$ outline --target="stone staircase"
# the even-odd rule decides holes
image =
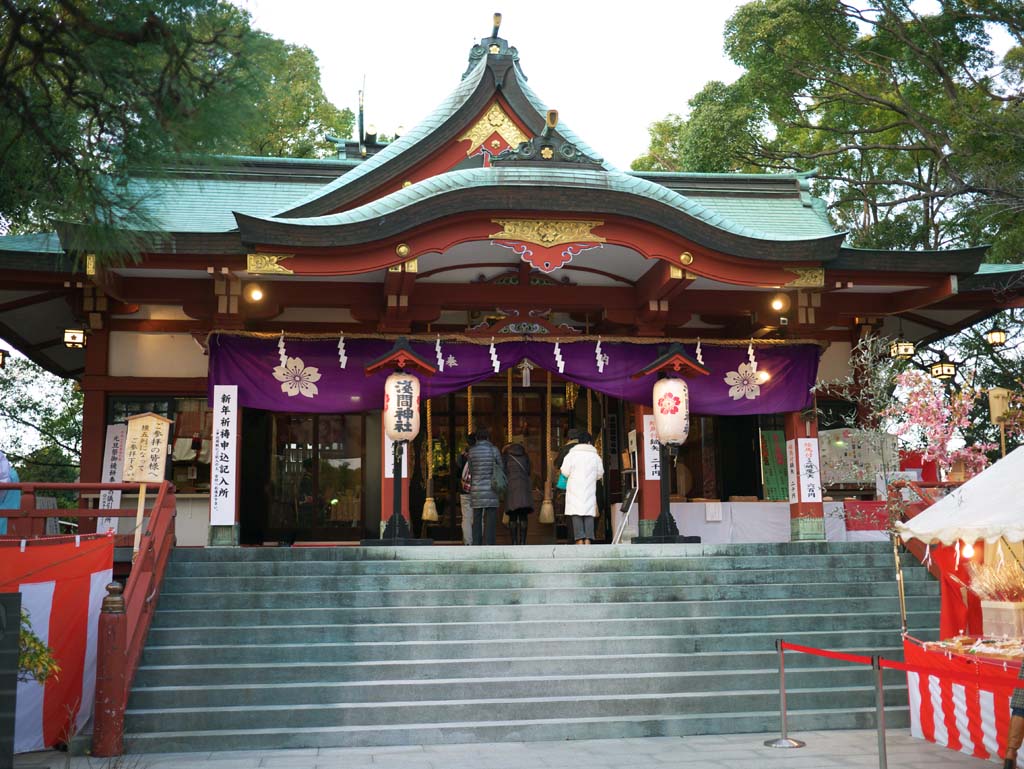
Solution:
[[[891,546],[886,543],[796,543],[763,545],[534,546],[520,547],[182,549],[175,551],[129,702],[125,739],[130,752],[193,751],[571,739],[772,731],[779,729],[776,640],[899,658],[901,652],[898,603]],[[786,655],[791,731],[874,726],[874,696],[872,671],[807,655]],[[938,624],[938,586],[922,567],[904,556],[910,632],[926,639]],[[907,725],[905,679],[890,670],[886,697],[888,725]]]

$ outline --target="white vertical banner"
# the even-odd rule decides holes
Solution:
[[[107,425],[101,482],[106,483],[120,483],[123,477],[124,451],[127,432],[127,425],[123,424]],[[99,508],[103,510],[111,510],[120,508],[122,491],[118,490],[108,490],[100,492],[99,503]],[[116,534],[118,525],[118,517],[98,517],[96,531],[102,533],[112,529]]]
[[[786,441],[787,468],[789,500],[790,504],[796,504],[800,501],[798,491],[797,452],[796,442],[793,438]]]
[[[797,443],[797,460],[799,472],[799,484],[800,498],[802,502],[822,502],[819,449],[817,438],[798,438]]]
[[[394,441],[389,437],[385,433],[383,441],[383,456],[384,478],[394,479]],[[408,466],[408,443],[404,443],[402,449],[402,477],[405,478],[409,477]]]
[[[211,466],[211,497],[210,524],[224,526],[234,525],[236,516],[237,466],[238,386],[234,385],[215,385],[213,400],[213,432]]]
[[[644,439],[645,480],[660,480],[661,476],[660,460],[661,456],[655,418],[653,414],[645,414],[643,417]]]

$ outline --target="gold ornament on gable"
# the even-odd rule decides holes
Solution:
[[[603,225],[604,221],[509,219],[495,219],[491,221],[503,227],[502,231],[489,235],[493,239],[501,239],[521,241],[545,247],[582,242],[606,242],[605,238],[592,233],[593,228]]]
[[[281,261],[291,258],[294,255],[286,254],[252,253],[247,255],[247,272],[250,274],[272,274],[293,275],[294,271],[280,264]]]
[[[514,148],[529,138],[504,111],[498,102],[494,102],[483,116],[466,133],[459,137],[458,141],[469,140],[471,144],[466,154],[470,156],[474,155],[493,134],[497,133],[505,142],[510,147]]]
[[[795,274],[796,278],[784,284],[786,287],[807,288],[820,288],[824,287],[824,267],[784,267],[786,271]]]

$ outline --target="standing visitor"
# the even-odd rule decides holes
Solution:
[[[496,471],[503,471],[501,454],[489,440],[489,428],[481,427],[476,430],[476,443],[469,449],[470,481],[470,495],[473,512],[473,545],[494,545],[496,536],[497,512],[499,504],[498,491],[495,487]]]
[[[19,478],[17,473],[6,457],[3,451],[0,451],[0,483],[19,483]],[[0,491],[0,510],[17,510],[20,506],[20,491]],[[0,535],[6,535],[8,526],[6,517],[0,517]]]
[[[461,514],[461,526],[464,545],[473,545],[473,512],[470,494],[470,480],[469,451],[476,441],[475,433],[467,433],[467,445],[456,460],[456,468],[459,487],[459,494]]]
[[[600,455],[591,443],[591,435],[581,430],[578,435],[578,443],[569,450],[561,466],[561,474],[566,476],[565,514],[569,518],[575,544],[591,545],[595,535],[595,521],[597,514],[597,481],[603,477],[603,464]]]
[[[525,545],[528,525],[528,516],[533,510],[533,494],[530,470],[530,459],[523,445],[521,437],[515,437],[502,451],[504,467],[508,482],[505,503],[505,508],[508,515],[513,545]]]

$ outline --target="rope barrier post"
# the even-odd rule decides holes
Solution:
[[[879,656],[872,656],[871,663],[876,675],[875,687],[876,691],[876,719],[878,746],[878,763],[879,769],[887,769],[886,734],[884,703],[884,692],[883,675],[884,671],[881,665]]]
[[[892,546],[895,563],[896,578],[898,590],[898,594],[902,634],[906,636],[908,629],[904,577],[898,549],[898,535],[894,533],[892,536]]]
[[[778,653],[779,677],[781,734],[779,739],[763,741],[765,746],[776,748],[798,748],[806,746],[803,741],[789,738],[788,733],[784,654],[783,639],[776,639],[775,645]]]

